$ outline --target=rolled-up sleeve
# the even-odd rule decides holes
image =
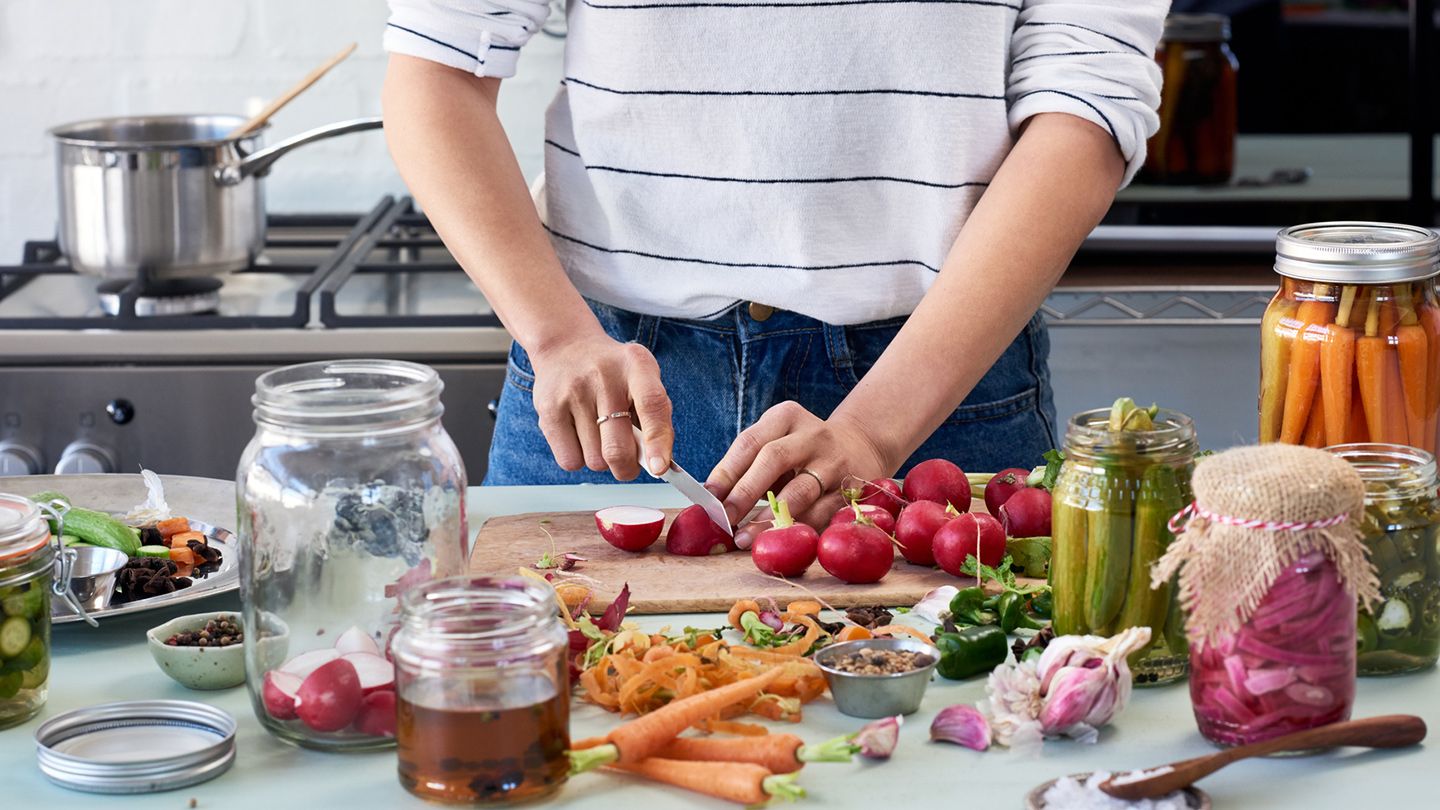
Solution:
[[[1145,140],[1157,130],[1161,75],[1154,56],[1170,3],[1166,0],[1025,0],[1012,35],[1011,67],[1007,83],[1009,126],[1015,132],[1028,117],[1047,112],[1061,112],[1079,116],[1108,131],[1127,163],[1121,186],[1128,184],[1145,159]]]
[[[390,14],[384,36],[384,46],[387,51],[422,58],[482,76],[503,78],[513,76],[520,49],[544,22],[549,12],[548,0],[389,0]]]

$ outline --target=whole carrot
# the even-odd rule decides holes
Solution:
[[[709,762],[674,760],[655,757],[643,760],[635,764],[611,766],[615,769],[652,780],[745,805],[759,805],[774,799],[790,801],[806,796],[804,790],[794,782],[796,774],[773,774],[763,766],[744,762]]]
[[[1326,339],[1321,345],[1321,388],[1326,444],[1339,444],[1345,441],[1352,404],[1352,381],[1354,374],[1355,335],[1352,329],[1333,323],[1327,330]]]
[[[1427,405],[1429,377],[1437,372],[1428,366],[1428,340],[1425,330],[1418,322],[1412,324],[1402,324],[1396,327],[1396,343],[1408,441],[1417,446],[1426,447],[1430,440],[1426,430],[1428,412]]]
[[[1286,297],[1282,289],[1268,307],[1262,321],[1261,339],[1262,351],[1261,363],[1260,422],[1260,442],[1267,443],[1279,440],[1282,422],[1294,328],[1294,319],[1299,305]]]
[[[1307,300],[1300,303],[1295,317],[1299,325],[1291,349],[1280,436],[1280,442],[1295,444],[1302,440],[1319,381],[1320,348],[1324,334],[1324,325],[1330,323],[1335,314],[1335,305],[1321,300]],[[1323,294],[1322,285],[1316,285],[1316,295]]]
[[[774,773],[791,773],[799,770],[806,762],[849,762],[861,747],[850,741],[850,735],[839,737],[815,746],[807,746],[800,737],[792,734],[770,734],[762,737],[717,738],[713,737],[677,737],[656,755],[671,760],[745,762],[761,765]]]
[[[783,668],[775,667],[762,674],[674,701],[660,708],[620,725],[605,736],[606,744],[570,752],[572,773],[580,773],[601,765],[616,763],[627,765],[635,764],[653,755],[672,741],[684,730],[706,719],[718,715],[729,706],[755,697],[785,672]]]
[[[1352,369],[1352,402],[1346,434],[1344,438],[1344,443],[1365,443],[1369,441],[1369,434],[1359,388],[1355,373]]]
[[[1412,440],[1424,443],[1417,445],[1434,453],[1440,443],[1440,436],[1437,436],[1437,417],[1440,417],[1440,309],[1428,301],[1421,304],[1417,310],[1417,316],[1427,335],[1427,367],[1431,370],[1427,380],[1427,393],[1425,407],[1427,418],[1425,429],[1421,437]]]
[[[1373,441],[1386,441],[1387,434],[1385,401],[1386,391],[1384,368],[1386,347],[1384,338],[1367,335],[1356,340],[1356,365],[1359,390],[1364,412],[1368,436]]]
[[[1326,445],[1327,427],[1325,410],[1321,402],[1322,391],[1316,391],[1316,400],[1311,409],[1308,421],[1300,443],[1309,447],[1320,448]]]

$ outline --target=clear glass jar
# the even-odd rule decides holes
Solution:
[[[1137,179],[1143,182],[1174,184],[1218,184],[1228,182],[1234,172],[1236,138],[1238,131],[1237,97],[1238,63],[1229,45],[1230,19],[1220,14],[1172,14],[1168,16],[1156,56],[1163,76],[1163,91],[1159,109],[1160,127],[1147,143],[1146,159]]]
[[[1337,222],[1296,226],[1282,231],[1277,239],[1276,271],[1285,277],[1261,320],[1260,442],[1278,441],[1317,447],[1349,443],[1379,442],[1412,446],[1435,453],[1437,416],[1440,412],[1440,311],[1434,283],[1440,237],[1428,229],[1383,223]]]
[[[1064,443],[1065,462],[1053,492],[1051,584],[1054,592],[1053,620],[1057,634],[1093,634],[1110,636],[1130,626],[1149,626],[1153,634],[1149,646],[1129,659],[1136,684],[1170,683],[1185,676],[1188,644],[1173,582],[1152,590],[1149,570],[1172,543],[1168,520],[1193,500],[1190,484],[1197,444],[1192,420],[1182,413],[1159,408],[1153,419],[1154,430],[1114,432],[1109,429],[1110,408],[1077,413],[1069,422]]]
[[[563,786],[569,770],[569,703],[568,634],[558,615],[555,594],[549,587],[529,580],[456,577],[411,588],[403,598],[403,624],[392,645],[397,669],[399,782],[421,798],[450,803],[509,804],[548,796]]]
[[[20,724],[38,713],[46,701],[50,658],[51,602],[56,552],[46,518],[36,504],[18,495],[0,494],[0,730]]]
[[[1223,746],[1241,745],[1348,719],[1354,699],[1356,664],[1356,602],[1346,594],[1334,563],[1319,552],[1310,552],[1283,569],[1249,619],[1238,631],[1213,643],[1193,646],[1190,655],[1192,704],[1199,729],[1208,740]]]
[[[418,364],[381,360],[349,360],[303,364],[274,370],[258,377],[254,399],[257,432],[239,462],[237,482],[241,593],[246,633],[247,686],[260,723],[283,740],[330,751],[393,746],[393,712],[386,719],[373,692],[391,692],[387,647],[399,623],[399,596],[417,583],[465,572],[468,547],[464,502],[467,480],[457,449],[441,424],[441,382],[435,370]],[[340,697],[338,708],[323,713],[315,700],[306,708],[304,681],[317,672],[315,687],[330,686]],[[350,685],[357,676],[365,700]],[[342,656],[352,667],[329,663]]]
[[[1362,675],[1386,675],[1412,672],[1432,667],[1440,656],[1440,518],[1435,456],[1416,448],[1379,444],[1352,444],[1326,448],[1352,463],[1366,485],[1365,518],[1361,527],[1371,561],[1378,574],[1383,601],[1371,612],[1360,610],[1357,617],[1358,673]]]

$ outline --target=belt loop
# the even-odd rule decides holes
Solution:
[[[822,331],[832,363],[837,369],[844,370],[853,368],[853,360],[845,326],[837,325],[822,321]]]

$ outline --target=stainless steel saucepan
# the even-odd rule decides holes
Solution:
[[[60,246],[76,271],[106,278],[167,278],[214,275],[246,268],[264,246],[265,206],[261,180],[276,160],[298,146],[338,135],[381,127],[381,118],[360,118],[319,127],[260,150],[260,131],[234,138],[227,135],[246,119],[230,115],[179,115],[97,119],[59,126],[49,131],[56,141]]]

